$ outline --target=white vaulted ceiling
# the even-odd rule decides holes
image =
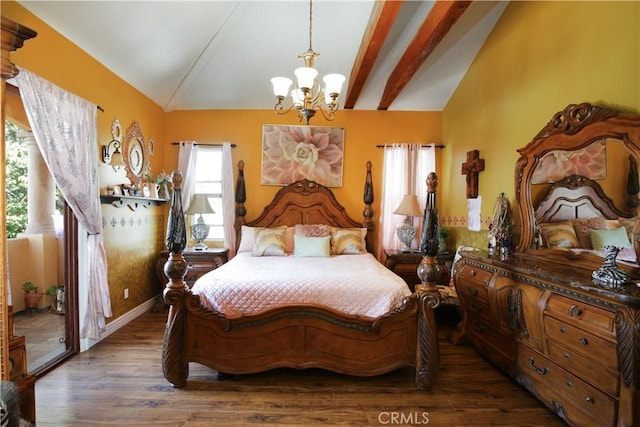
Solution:
[[[293,70],[303,64],[297,56],[309,48],[309,2],[305,0],[219,1],[19,1],[22,5],[166,110],[221,109],[271,109],[275,102],[270,82],[271,77],[281,75],[293,78]],[[441,111],[444,107],[506,6],[507,2],[476,1],[472,2],[388,1],[355,0],[351,1],[313,0],[313,49],[321,55],[315,61],[320,75],[337,72],[348,76],[340,100],[341,106],[358,110],[386,109],[390,110]]]

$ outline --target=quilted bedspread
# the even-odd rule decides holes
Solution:
[[[230,318],[257,313],[284,305],[299,304],[323,305],[347,314],[376,318],[401,306],[404,300],[411,292],[403,280],[380,263],[370,254],[322,257],[267,256],[255,257],[246,251],[238,254],[226,264],[202,276],[193,286],[192,292],[200,296],[203,305]]]

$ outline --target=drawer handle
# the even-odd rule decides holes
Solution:
[[[580,340],[579,340],[582,345],[588,345],[588,341],[587,339],[583,337],[584,338],[580,338]]]
[[[475,270],[471,270],[470,273],[471,276],[474,277],[475,277],[477,273],[476,272]]]
[[[573,385],[572,381],[568,380],[567,379],[566,384],[568,387],[573,387]]]
[[[582,315],[582,311],[578,306],[574,305],[572,305],[569,310],[569,315],[572,317],[576,317]]]
[[[548,373],[548,369],[547,367],[541,368],[536,367],[534,362],[534,358],[530,356],[529,361],[530,367],[532,367],[538,374],[543,375],[544,375]]]
[[[567,351],[567,353],[564,353],[564,358],[569,359],[570,359],[570,355]]]
[[[467,285],[466,287],[467,291],[468,292],[473,296],[477,296],[478,292],[478,290],[471,287],[472,286]]]
[[[591,396],[587,396],[586,398],[585,396],[585,401],[590,403],[595,404],[595,398],[594,398]]]
[[[562,327],[559,328],[561,329],[559,329],[561,333],[566,333],[566,329],[563,325]]]

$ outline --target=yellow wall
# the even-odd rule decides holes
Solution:
[[[640,2],[541,2],[511,2],[506,9],[443,112],[443,141],[447,148],[443,154],[442,189],[449,197],[444,203],[442,218],[446,221],[457,218],[466,218],[465,177],[459,172],[467,151],[478,149],[485,160],[485,170],[479,174],[479,194],[483,197],[482,216],[485,220],[492,215],[496,197],[503,191],[509,198],[518,217],[515,203],[514,167],[518,156],[516,149],[525,146],[551,118],[553,114],[572,103],[591,102],[640,113]],[[457,243],[467,244],[478,236],[469,236],[463,225],[458,231],[465,237]],[[486,246],[486,231],[476,243]]]

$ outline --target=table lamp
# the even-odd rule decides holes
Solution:
[[[416,227],[413,226],[413,217],[423,215],[419,207],[417,197],[416,195],[405,195],[397,209],[392,214],[405,215],[405,219],[402,225],[396,229],[398,238],[403,244],[401,251],[404,252],[412,252],[411,245],[416,233]]]
[[[186,213],[192,215],[200,214],[195,223],[194,224],[192,219],[191,231],[192,239],[197,242],[193,249],[199,251],[208,249],[207,245],[203,242],[206,238],[208,236],[210,227],[204,221],[203,214],[210,214],[215,213],[209,202],[207,194],[196,194],[193,195],[188,209],[187,209]]]

